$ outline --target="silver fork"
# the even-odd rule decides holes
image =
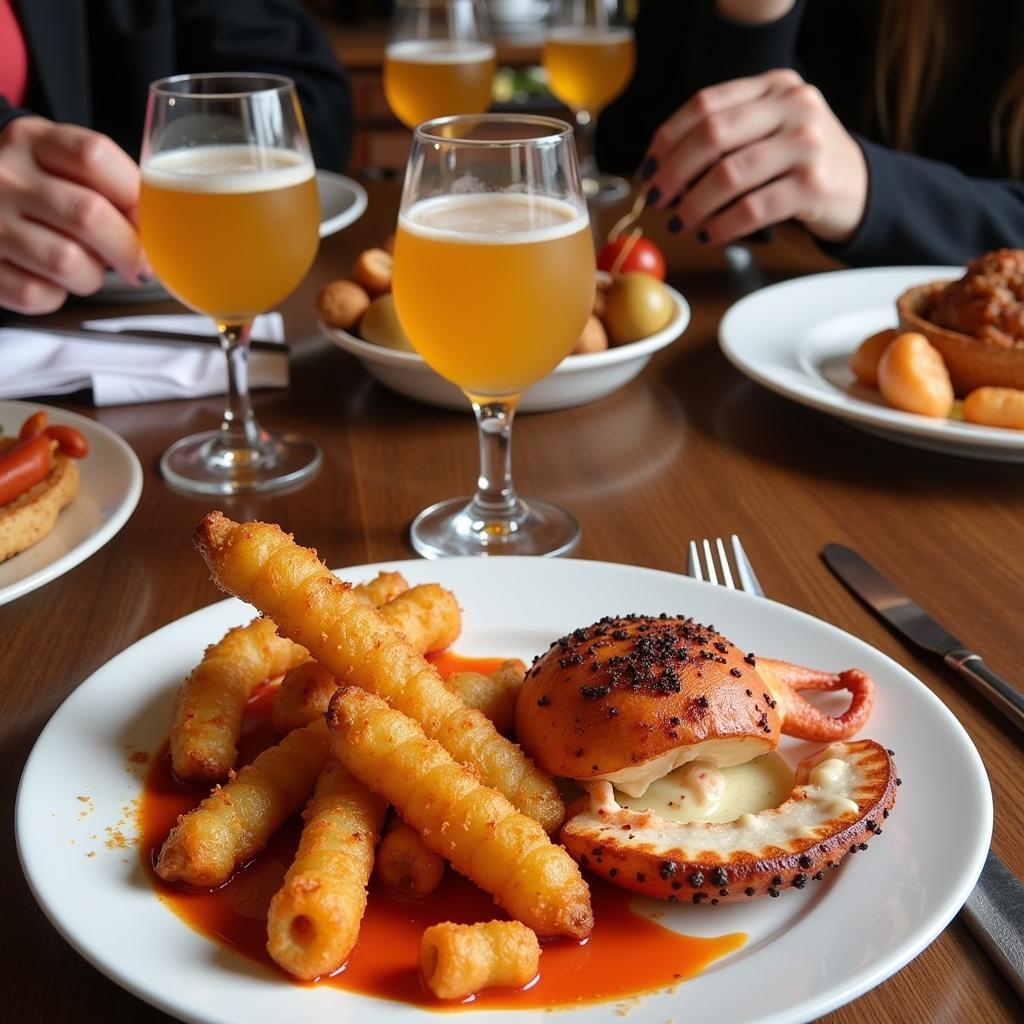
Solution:
[[[689,547],[687,574],[693,578],[732,589],[736,589],[724,543],[721,538],[715,538],[713,550],[710,539],[704,538],[699,548],[695,540],[690,540]],[[741,590],[763,598],[765,594],[758,580],[738,536],[733,534],[730,539]],[[703,568],[701,560],[701,550],[703,554]]]
[[[1024,996],[1024,886],[990,850],[976,887],[963,906],[960,915],[983,947],[1019,995]],[[689,542],[687,574],[695,579],[736,589],[723,541],[717,537],[713,543],[705,537],[699,544],[694,539]],[[737,535],[733,534],[730,539],[741,590],[761,597],[766,596]]]

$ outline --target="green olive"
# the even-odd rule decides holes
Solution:
[[[612,282],[607,291],[604,321],[611,340],[617,345],[625,344],[651,336],[666,327],[673,318],[675,308],[671,296],[659,280],[645,273],[631,272],[623,275]]]
[[[388,293],[373,300],[367,308],[360,321],[360,334],[363,340],[388,348],[404,351],[414,351],[413,347],[403,331],[398,319],[392,294]]]

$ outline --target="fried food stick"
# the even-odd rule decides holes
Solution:
[[[461,612],[453,594],[436,584],[423,584],[407,590],[377,609],[386,622],[400,633],[414,650],[421,654],[444,650],[456,640],[461,630]],[[272,723],[281,736],[292,729],[302,727],[324,716],[331,697],[339,685],[337,677],[311,659],[289,671],[276,694],[272,714]]]
[[[246,626],[233,628],[217,643],[207,648],[202,660],[180,689],[176,699],[170,741],[173,770],[178,777],[190,782],[211,783],[223,780],[235,765],[245,703],[256,685],[266,679],[280,674],[309,657],[305,649],[277,635],[274,622],[260,617]]]
[[[470,924],[439,923],[425,929],[421,941],[419,959],[423,980],[432,993],[442,999],[463,999],[485,988],[493,986],[520,987],[531,981],[537,975],[541,950],[536,934],[520,922],[496,920],[491,922]]]
[[[352,599],[350,585],[334,577],[311,550],[300,547],[277,526],[255,522],[238,525],[217,511],[207,515],[196,531],[195,540],[218,586],[254,604],[277,623],[279,631],[307,647],[315,658],[335,675],[379,695],[422,724],[427,734],[442,743],[457,760],[475,765],[485,782],[507,796],[522,812],[539,821],[546,831],[553,832],[564,818],[564,806],[553,783],[516,746],[499,735],[484,715],[467,707],[445,687],[434,667],[409,647],[374,611]]]
[[[466,706],[478,709],[492,722],[499,733],[509,735],[514,729],[516,700],[525,676],[526,664],[518,659],[512,659],[504,662],[490,675],[469,671],[453,673],[444,680],[446,688],[460,696]]]
[[[456,762],[440,743],[429,738],[415,721],[359,687],[342,687],[332,700],[327,717],[332,753],[362,782],[392,803],[407,822],[417,829],[426,845],[449,860],[456,869],[491,894],[508,913],[542,935],[588,936],[593,924],[589,890],[572,858],[560,846],[554,845],[536,821],[517,811],[504,796],[483,784],[474,770]]]
[[[427,895],[435,891],[443,879],[445,868],[445,859],[427,847],[418,832],[400,817],[395,815],[378,847],[374,869],[376,877],[392,888],[404,893],[416,895]]]
[[[345,962],[356,942],[367,901],[366,886],[374,864],[374,852],[388,804],[356,780],[343,766],[331,758],[320,773],[313,796],[302,815],[305,822],[295,859],[287,872],[281,889],[271,899],[267,921],[269,954],[285,970],[297,978],[308,981],[333,972]]]
[[[299,810],[308,798],[327,757],[327,732],[322,723],[292,732],[277,745],[266,749],[224,786],[217,788],[193,810],[181,816],[160,850],[155,870],[162,879],[202,888],[216,887],[226,882],[240,865],[262,849],[284,821]]]
[[[400,573],[382,571],[372,580],[353,587],[353,596],[362,603],[370,606],[379,607],[393,600],[402,593],[409,589],[409,584]]]

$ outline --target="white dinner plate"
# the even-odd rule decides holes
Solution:
[[[690,306],[677,289],[664,285],[675,306],[675,313],[666,327],[650,336],[631,343],[612,347],[600,352],[567,356],[551,373],[525,392],[518,407],[520,413],[551,411],[590,403],[617,391],[641,372],[655,353],[679,339],[690,321]],[[321,319],[319,328],[335,345],[358,358],[369,374],[385,386],[402,395],[432,406],[469,413],[472,406],[461,390],[432,370],[418,353],[393,349],[366,341],[351,332],[328,326]]]
[[[663,1024],[672,1019],[692,1024],[803,1024],[873,988],[923,950],[946,926],[975,885],[991,840],[992,806],[988,780],[977,751],[952,714],[923,684],[893,661],[842,630],[774,602],[664,572],[599,562],[519,558],[389,562],[413,583],[439,581],[454,591],[464,611],[464,632],[455,649],[467,656],[518,656],[528,660],[560,635],[607,614],[685,612],[713,624],[742,647],[833,671],[857,665],[874,676],[879,697],[865,734],[894,749],[903,784],[882,836],[819,885],[766,900],[713,908],[663,904],[637,898],[637,907],[663,914],[662,923],[689,934],[712,936],[742,931],[750,936],[743,948],[680,987],[628,1001],[631,1024]],[[125,769],[130,750],[156,751],[167,736],[174,692],[209,644],[253,615],[249,607],[234,599],[202,609],[149,635],[107,663],[70,695],[42,732],[24,770],[15,811],[20,859],[33,893],[54,925],[82,955],[126,989],[183,1020],[205,1024],[267,1024],[300,1019],[308,1024],[430,1022],[440,1018],[415,1007],[348,993],[331,986],[299,987],[195,933],[156,898],[135,850],[107,849],[108,828],[129,830],[141,782]],[[541,1011],[468,1011],[447,1019],[465,1024],[537,1024],[544,1019],[573,1024],[621,1024],[622,1000],[564,1010],[552,1019]],[[781,751],[793,762],[817,747],[785,738]],[[342,573],[351,580],[367,580],[382,566],[360,566]]]
[[[323,238],[336,233],[357,220],[365,211],[367,204],[367,196],[363,187],[350,178],[330,171],[318,170],[315,174],[321,213],[319,236]],[[95,293],[88,297],[89,301],[116,303],[135,303],[166,300],[171,297],[159,280],[155,278],[146,284],[137,287],[127,282],[116,272],[107,273],[103,286]]]
[[[90,443],[90,453],[80,464],[80,489],[76,497],[60,514],[53,530],[38,543],[0,564],[0,605],[38,588],[78,565],[110,540],[122,527],[133,511],[141,493],[143,476],[138,457],[124,440],[108,428],[92,420],[58,408],[31,403],[0,400],[0,434],[15,436],[26,418],[35,411],[46,410],[50,425],[66,424],[78,428]]]
[[[878,392],[857,384],[847,360],[865,338],[884,328],[897,326],[896,299],[908,288],[931,281],[954,279],[963,275],[964,267],[913,266],[846,270],[808,276],[766,287],[738,301],[726,313],[719,327],[720,345],[730,361],[749,377],[781,395],[844,420],[864,430],[896,442],[945,454],[1004,462],[1024,462],[1024,431],[982,426],[953,420],[930,418],[893,409],[886,404]]]

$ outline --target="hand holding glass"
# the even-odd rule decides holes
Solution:
[[[405,180],[395,247],[393,292],[401,327],[431,368],[462,389],[474,406],[480,433],[481,469],[476,496],[443,502],[421,513],[412,526],[412,543],[426,557],[473,554],[563,554],[578,540],[578,525],[568,513],[549,503],[518,498],[511,479],[510,447],[513,416],[522,392],[548,374],[573,349],[592,307],[595,285],[595,259],[586,206],[582,195],[571,126],[555,119],[512,115],[447,117],[421,125],[416,131]]]
[[[161,468],[168,481],[191,491],[226,494],[270,489],[293,483],[315,471],[321,456],[315,444],[293,435],[272,436],[257,424],[248,395],[247,362],[251,325],[257,315],[274,307],[296,287],[310,267],[318,249],[319,208],[314,167],[292,81],[276,76],[233,74],[183,75],[155,82],[150,88],[141,164],[140,235],[149,260],[163,284],[180,302],[214,319],[228,360],[228,402],[220,428],[179,440],[161,458]]]

